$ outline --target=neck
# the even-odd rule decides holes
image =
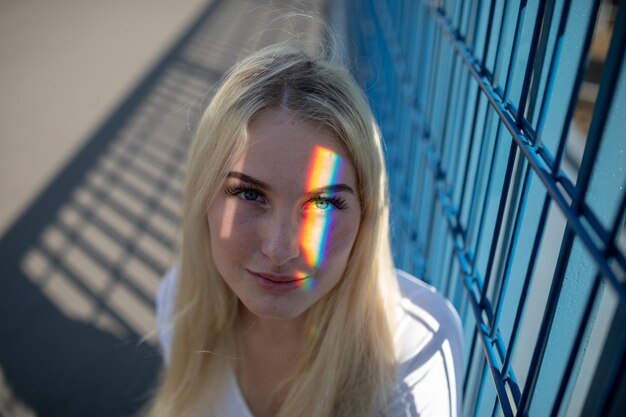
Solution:
[[[288,387],[282,384],[288,379],[305,347],[306,337],[304,326],[306,321],[304,317],[290,320],[275,320],[257,317],[242,307],[237,334],[239,357],[236,368],[237,379],[247,402],[254,414],[260,416],[275,415],[284,400]]]
[[[293,319],[287,320],[269,319],[256,316],[242,306],[240,311],[239,330],[239,340],[245,352],[250,348],[258,354],[265,355],[269,353],[278,352],[286,353],[289,351],[299,351],[304,345],[307,333],[305,328],[306,322],[304,315]]]

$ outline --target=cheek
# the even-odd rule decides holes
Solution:
[[[214,260],[217,264],[221,263],[225,259],[237,258],[242,254],[255,245],[256,227],[255,216],[247,210],[241,208],[241,204],[235,199],[226,199],[213,205],[208,211],[207,218],[211,235],[211,243]]]
[[[334,264],[341,263],[344,268],[355,240],[359,225],[353,218],[343,219],[338,219],[330,224],[327,233],[325,248],[323,257],[326,262]]]
[[[233,234],[233,230],[238,221],[237,217],[239,216],[241,210],[238,210],[237,203],[234,199],[227,199],[215,204],[211,207],[208,214],[209,228],[212,232],[212,236],[216,239],[229,239]]]

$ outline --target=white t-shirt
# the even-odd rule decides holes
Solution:
[[[462,332],[460,320],[452,305],[432,288],[420,280],[403,271],[397,270],[397,275],[402,297],[400,303],[400,320],[395,332],[394,340],[399,367],[397,382],[391,398],[390,408],[392,417],[456,417],[461,415],[462,363]],[[157,294],[157,325],[165,363],[169,362],[172,333],[171,319],[173,312],[177,274],[177,269],[173,267],[162,281]],[[220,416],[235,417],[254,417],[246,403],[233,373],[221,403],[218,408]]]

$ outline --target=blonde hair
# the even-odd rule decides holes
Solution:
[[[265,48],[241,61],[228,74],[203,115],[190,151],[183,207],[182,251],[176,300],[176,317],[170,361],[152,408],[152,416],[212,415],[211,406],[216,402],[235,363],[234,327],[238,309],[238,300],[221,278],[212,259],[207,211],[233,163],[245,148],[247,128],[252,119],[267,109],[281,107],[303,119],[330,128],[347,152],[355,169],[361,210],[360,226],[342,279],[332,290],[305,313],[311,336],[293,374],[285,384],[287,394],[277,415],[283,417],[302,416],[369,416],[381,411],[395,379],[395,358],[393,342],[393,324],[397,307],[398,288],[391,258],[388,231],[387,179],[380,136],[365,97],[347,71],[322,57],[312,58],[298,48],[282,44]]]

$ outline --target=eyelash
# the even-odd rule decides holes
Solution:
[[[244,193],[247,192],[253,192],[257,194],[261,198],[265,201],[265,197],[263,193],[259,190],[255,188],[246,186],[231,186],[233,187],[228,187],[225,191],[227,195],[232,196],[239,196]],[[256,201],[254,200],[247,200],[250,201]]]
[[[324,196],[319,196],[311,198],[308,202],[314,203],[321,202],[327,202],[334,206],[337,209],[342,210],[348,207],[344,199],[337,196],[323,195]]]
[[[331,204],[335,209],[343,210],[347,208],[346,200],[338,196],[328,195],[319,195],[308,200],[307,203],[327,202]],[[239,196],[246,192],[252,192],[257,194],[262,200],[266,200],[265,196],[262,191],[256,188],[247,186],[240,186],[234,186],[228,187],[225,191],[227,195],[232,196]],[[249,201],[258,201],[256,200],[246,200]]]

